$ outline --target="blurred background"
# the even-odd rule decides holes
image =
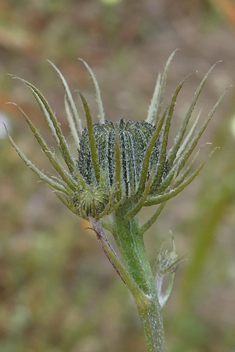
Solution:
[[[107,118],[115,121],[121,118],[137,120],[145,119],[158,72],[162,70],[167,59],[174,49],[180,48],[171,65],[164,104],[168,102],[177,84],[190,71],[198,70],[188,81],[179,96],[172,128],[173,138],[196,88],[206,71],[217,61],[222,59],[210,76],[199,100],[197,113],[202,105],[204,117],[227,86],[235,83],[235,0],[229,0],[96,0],[39,0],[0,0],[0,120],[4,122],[22,150],[43,170],[52,171],[46,159],[17,109],[4,103],[11,101],[18,103],[37,125],[50,145],[54,144],[39,108],[25,86],[7,75],[12,73],[31,81],[45,94],[59,119],[67,139],[72,142],[65,117],[63,102],[64,93],[58,78],[46,59],[53,61],[66,77],[82,114],[75,90],[80,89],[88,100],[94,116],[97,112],[92,85],[88,74],[78,57],[87,61],[94,71],[100,85]],[[0,352],[142,352],[146,349],[142,330],[135,306],[128,292],[102,252],[93,233],[85,228],[89,225],[69,212],[50,191],[24,164],[10,145],[4,127],[0,125]],[[210,141],[213,145],[204,147],[200,159],[216,146],[220,147],[196,180],[178,196],[170,201],[157,222],[145,235],[147,249],[153,267],[161,241],[165,238],[171,246],[170,229],[174,235],[179,254],[187,254],[187,260],[178,269],[173,293],[164,313],[168,352],[235,352],[235,108],[235,88],[231,88],[218,109],[200,144]],[[148,208],[139,215],[143,222],[149,212]]]

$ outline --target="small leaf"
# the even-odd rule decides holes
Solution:
[[[46,142],[40,134],[39,132],[33,123],[29,118],[27,115],[17,104],[13,103],[7,103],[10,104],[15,105],[20,111],[24,117],[34,135],[42,149],[45,154],[48,158],[50,162],[52,165],[62,178],[69,186],[72,190],[76,190],[76,184],[72,177],[66,171],[60,163],[55,155],[48,146]]]
[[[102,125],[105,121],[105,115],[102,101],[101,96],[100,90],[97,79],[96,78],[91,68],[90,67],[83,59],[79,58],[80,61],[84,64],[90,75],[95,89],[95,93],[96,99],[98,106],[98,117],[101,124],[102,122]]]
[[[97,150],[95,140],[95,138],[93,126],[92,119],[89,107],[87,102],[83,95],[80,92],[79,94],[84,108],[87,124],[88,134],[90,149],[91,156],[97,182],[98,184],[100,180],[100,170],[99,166]]]
[[[81,120],[78,114],[76,106],[70,90],[68,85],[64,77],[60,71],[56,66],[56,65],[49,60],[47,60],[55,70],[59,76],[64,88],[66,95],[66,100],[68,104],[72,117],[73,124],[75,127],[75,128],[77,135],[76,140],[80,138],[82,134],[82,125]]]

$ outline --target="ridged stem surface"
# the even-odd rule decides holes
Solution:
[[[124,219],[124,215],[129,211],[128,206],[122,207],[114,213],[114,224],[115,232],[114,236],[122,256],[123,262],[131,277],[139,287],[144,294],[146,298],[144,301],[136,292],[132,292],[139,311],[143,326],[146,340],[149,352],[166,352],[166,348],[165,341],[163,323],[161,308],[158,300],[158,296],[154,278],[152,272],[147,256],[143,240],[143,236],[140,234],[139,227],[138,218],[136,217],[130,221]]]

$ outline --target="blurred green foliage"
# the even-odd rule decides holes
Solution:
[[[185,0],[148,1],[64,1],[0,1],[0,109],[10,121],[13,136],[28,155],[42,169],[48,170],[48,165],[23,120],[7,101],[16,101],[37,124],[49,143],[52,143],[41,115],[26,89],[7,77],[8,72],[19,75],[36,84],[47,96],[70,140],[64,116],[62,88],[44,59],[53,60],[64,74],[73,89],[84,91],[95,114],[95,104],[89,79],[83,67],[77,61],[77,56],[85,59],[95,72],[100,84],[107,116],[114,121],[120,118],[139,120],[145,116],[157,74],[162,68],[168,55],[178,46],[182,49],[173,63],[169,78],[169,87],[166,93],[166,100],[182,77],[194,69],[199,69],[199,77],[193,77],[181,96],[181,101],[176,108],[177,116],[172,125],[176,124],[202,75],[216,60],[223,59],[204,91],[202,102],[205,110],[210,108],[224,89],[234,81],[234,63],[235,55],[233,23],[217,0],[207,2],[200,0],[189,2]],[[145,343],[135,307],[128,295],[124,286],[108,263],[96,242],[94,234],[86,229],[87,225],[68,212],[53,195],[24,165],[3,135],[0,143],[0,352],[105,352],[143,351]],[[167,340],[169,352],[185,351],[190,352],[232,352],[235,348],[235,272],[234,268],[235,246],[235,163],[234,158],[235,142],[231,124],[234,113],[234,92],[230,91],[210,126],[205,140],[220,148],[194,184],[175,200],[170,201],[158,222],[146,235],[146,243],[153,265],[159,244],[171,227],[180,254],[188,253],[188,261],[179,268],[172,297],[164,313]]]

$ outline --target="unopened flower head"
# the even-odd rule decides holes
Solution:
[[[86,127],[82,129],[82,122],[78,114],[71,92],[63,75],[55,65],[51,64],[59,76],[65,90],[65,110],[73,138],[79,155],[73,156],[56,116],[42,93],[30,83],[20,78],[12,76],[23,81],[33,94],[38,103],[65,162],[66,168],[61,164],[52,148],[50,148],[30,119],[21,108],[17,106],[22,113],[39,144],[57,173],[56,177],[49,177],[41,171],[30,161],[9,136],[12,144],[20,156],[35,173],[55,191],[55,193],[68,208],[78,215],[86,219],[90,217],[98,219],[115,211],[120,207],[128,204],[129,211],[126,215],[126,220],[131,220],[143,207],[158,204],[164,204],[169,199],[175,196],[193,181],[205,164],[207,158],[196,170],[192,171],[196,156],[185,166],[197,143],[207,126],[224,94],[220,98],[199,128],[197,128],[200,113],[188,131],[189,122],[199,96],[207,78],[214,66],[207,73],[198,87],[188,107],[182,123],[170,149],[168,149],[168,137],[172,118],[177,97],[184,83],[190,75],[186,76],[178,85],[166,109],[162,112],[162,106],[168,71],[174,52],[168,60],[162,75],[159,74],[153,96],[146,119],[136,123],[130,120],[114,122],[105,119],[104,111],[99,87],[94,74],[88,64],[82,60],[90,75],[95,88],[95,94],[98,105],[98,123],[93,123],[91,113],[85,97],[80,93],[81,102],[84,108],[86,120]]]

